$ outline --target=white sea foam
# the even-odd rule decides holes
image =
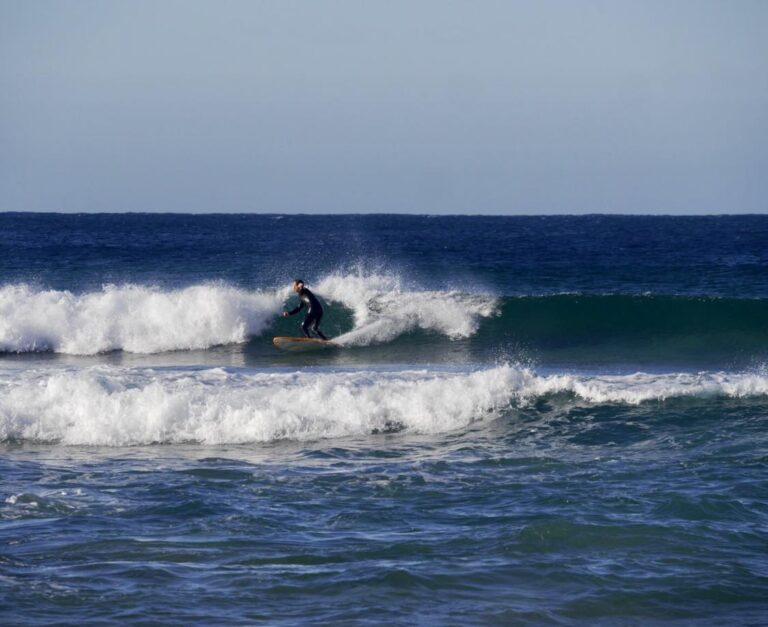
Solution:
[[[138,353],[154,353],[172,350],[202,349],[217,345],[242,342],[263,332],[290,300],[290,288],[250,291],[223,284],[206,284],[171,290],[139,285],[105,286],[102,290],[81,294],[66,291],[34,288],[25,284],[0,286],[0,352],[28,352],[43,351],[87,355],[116,350]],[[497,300],[490,296],[450,291],[416,291],[403,288],[398,276],[382,274],[332,274],[312,287],[330,308],[343,306],[353,311],[354,328],[335,340],[343,345],[365,345],[385,342],[414,329],[436,331],[451,338],[468,337],[476,331],[480,318],[494,315]]]
[[[221,344],[242,342],[250,335],[259,334],[278,312],[287,291],[255,292],[217,284],[199,285],[173,290],[133,285],[104,287],[101,291],[78,295],[68,291],[42,290],[21,284],[0,287],[0,351],[15,352],[50,351],[73,354],[93,354],[114,350],[142,353],[204,348]]]
[[[472,371],[431,371],[427,370],[315,372],[266,372],[211,370],[163,370],[98,367],[76,370],[65,369],[0,372],[0,440],[27,440],[68,444],[119,446],[158,443],[198,442],[207,444],[261,442],[285,439],[303,440],[368,434],[395,428],[408,433],[431,434],[457,430],[509,407],[524,406],[541,398],[557,394],[573,395],[578,402],[636,404],[679,397],[740,397],[768,395],[768,376],[761,374],[708,373],[694,374],[643,374],[607,376],[541,375],[527,368],[504,366]]]
[[[539,376],[526,369],[524,373],[525,382],[517,397],[523,401],[553,394],[568,393],[581,400],[595,404],[613,403],[635,405],[650,401],[663,401],[675,398],[747,397],[768,395],[768,376],[758,373],[687,373],[655,374],[639,373],[628,375],[579,376],[570,374]]]
[[[493,316],[497,310],[497,299],[490,295],[468,293],[454,290],[442,291],[427,291],[408,289],[403,286],[399,276],[388,274],[332,274],[318,283],[316,291],[324,299],[340,303],[353,312],[355,328],[333,340],[341,345],[367,345],[388,342],[400,335],[416,329],[439,332],[452,339],[472,336],[476,332],[481,318]]]
[[[311,373],[232,373],[217,369],[202,371],[160,371],[99,367],[75,371],[28,371],[0,379],[0,439],[18,439],[61,442],[66,444],[125,445],[159,442],[193,442],[216,443],[260,442],[282,439],[311,439],[368,433],[394,427],[417,433],[433,433],[458,428],[508,401],[505,371],[493,370],[459,375],[412,371],[389,374],[373,372]]]

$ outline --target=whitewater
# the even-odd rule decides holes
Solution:
[[[36,288],[26,284],[0,286],[0,351],[16,353],[47,351],[75,355],[92,355],[116,350],[147,354],[178,350],[204,349],[219,345],[240,343],[264,333],[282,312],[290,296],[289,287],[255,290],[248,290],[219,283],[172,289],[138,285],[108,285],[99,291],[82,293]],[[477,330],[480,318],[495,314],[495,297],[479,294],[404,289],[400,277],[391,275],[332,274],[319,281],[316,291],[329,308],[341,306],[353,313],[354,327],[334,339],[340,345],[368,345],[386,342],[415,329],[437,332],[450,338],[468,337]]]
[[[229,444],[331,438],[398,432],[418,434],[439,434],[464,428],[476,421],[497,418],[507,410],[506,419],[514,420],[513,408],[526,407],[558,395],[568,395],[570,403],[634,405],[678,399],[746,398],[768,396],[768,375],[759,373],[636,374],[607,376],[541,375],[524,366],[502,365],[490,368],[461,371],[431,370],[369,370],[342,372],[246,372],[221,369],[191,370],[164,370],[97,367],[78,370],[32,370],[0,372],[0,441],[26,441],[81,445],[122,446],[179,443]]]

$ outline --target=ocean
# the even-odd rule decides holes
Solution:
[[[522,217],[359,215],[6,214],[0,214],[0,620],[1,624],[540,625],[768,625],[768,216],[566,216]],[[301,277],[326,306],[321,329],[341,347],[294,355],[274,348],[272,336],[298,335],[301,318],[279,315],[297,303],[289,283]]]

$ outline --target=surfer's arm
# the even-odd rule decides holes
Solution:
[[[294,315],[300,311],[305,306],[305,302],[301,299],[300,302],[298,306],[293,309],[289,311],[285,312],[285,315],[290,316]]]

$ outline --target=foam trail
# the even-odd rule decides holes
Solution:
[[[452,339],[468,337],[477,331],[480,318],[489,317],[497,313],[497,299],[489,295],[464,293],[457,291],[412,291],[403,288],[400,278],[392,275],[373,274],[369,276],[334,274],[322,279],[317,286],[317,293],[327,300],[339,302],[352,311],[354,318],[354,329],[334,339],[337,343],[344,345],[367,345],[387,342],[404,333],[417,329],[440,332]]]
[[[167,291],[154,287],[132,285],[104,287],[102,291],[78,295],[68,291],[34,289],[27,284],[0,287],[0,351],[9,352],[51,351],[72,354],[89,355],[114,350],[142,353],[153,353],[172,350],[197,349],[223,344],[241,342],[249,336],[260,333],[279,310],[284,296],[283,292],[253,292],[218,284],[199,285]]]
[[[143,444],[197,442],[206,444],[264,442],[284,439],[305,440],[369,434],[394,428],[409,433],[435,434],[459,429],[511,406],[525,406],[540,398],[560,394],[570,395],[579,402],[637,404],[674,398],[743,397],[768,396],[768,377],[764,374],[707,373],[695,374],[643,374],[606,376],[540,375],[529,369],[506,365],[476,371],[430,371],[426,370],[326,372],[266,372],[211,370],[204,371],[136,369],[103,366],[78,370],[29,370],[0,372],[0,440],[27,440],[78,445],[126,446]]]

